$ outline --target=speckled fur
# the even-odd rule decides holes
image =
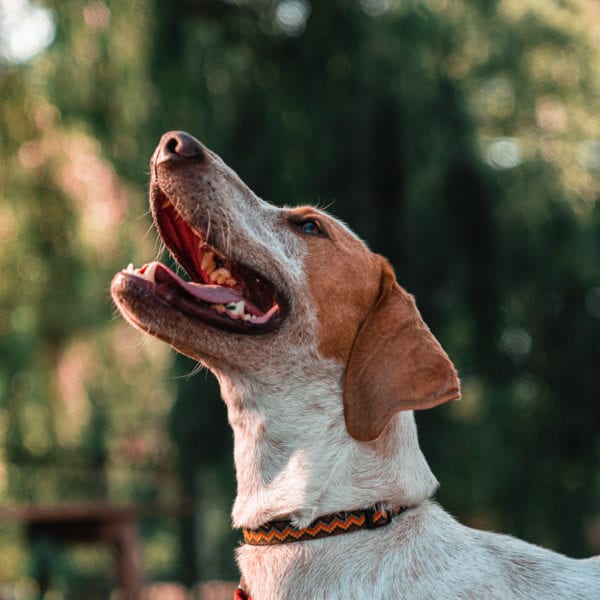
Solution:
[[[374,442],[360,442],[349,435],[345,425],[343,404],[344,348],[337,348],[327,357],[322,341],[328,324],[318,320],[328,313],[311,286],[319,285],[319,277],[307,271],[311,250],[310,243],[287,223],[291,209],[279,209],[257,198],[217,156],[207,150],[202,166],[156,164],[160,145],[152,163],[153,178],[188,221],[210,227],[212,242],[234,260],[240,260],[269,277],[290,300],[290,315],[276,332],[260,336],[231,335],[193,321],[137,292],[116,276],[112,290],[116,303],[130,322],[207,365],[218,378],[234,436],[238,491],[232,513],[234,526],[253,528],[274,518],[289,518],[302,527],[319,515],[378,504],[412,506],[385,528],[299,543],[262,547],[242,545],[236,556],[249,594],[256,600],[521,599],[600,599],[600,560],[574,560],[510,537],[465,528],[429,499],[438,485],[420,449],[412,410],[398,413]],[[331,227],[333,238],[365,255],[356,259],[370,261],[370,251],[343,225],[316,209],[309,209]],[[373,286],[378,274],[360,280],[357,285]],[[322,268],[337,268],[334,256]],[[346,323],[356,330],[361,323]]]

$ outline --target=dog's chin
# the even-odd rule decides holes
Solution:
[[[226,314],[215,312],[211,307],[173,286],[163,283],[154,283],[126,270],[116,274],[111,284],[111,295],[117,307],[128,322],[140,330],[164,341],[180,352],[196,360],[206,363],[221,362],[231,350],[232,345],[252,346],[253,337],[276,333],[283,321],[280,313],[263,323],[233,319]]]
[[[223,334],[259,335],[271,332],[279,328],[282,320],[281,314],[275,314],[263,322],[258,319],[254,321],[231,317],[227,311],[219,312],[215,311],[212,304],[199,300],[178,287],[167,282],[151,282],[129,271],[124,270],[115,275],[111,287],[112,296],[120,310],[135,326],[160,337],[171,336],[174,328],[181,328],[185,330],[208,327]],[[168,329],[163,333],[161,329]]]

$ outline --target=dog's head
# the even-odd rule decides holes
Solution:
[[[131,323],[219,372],[263,374],[266,378],[274,372],[281,378],[302,369],[307,382],[316,361],[337,361],[341,366],[345,421],[350,434],[358,440],[372,440],[380,435],[389,419],[398,411],[425,408],[459,397],[459,383],[453,365],[420,317],[412,297],[398,286],[389,263],[366,247],[345,225],[313,207],[277,208],[258,198],[220,158],[183,131],[164,134],[151,160],[150,203],[155,224],[167,248],[192,279],[188,282],[160,263],[153,262],[138,269],[130,268],[117,274],[110,289],[117,306]]]

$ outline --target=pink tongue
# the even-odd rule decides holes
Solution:
[[[251,314],[262,315],[261,311],[239,293],[235,291],[231,288],[214,284],[202,284],[194,282],[187,282],[161,263],[157,263],[154,278],[157,283],[170,283],[175,282],[193,296],[211,304],[226,304],[232,302],[237,302],[244,301],[246,312]],[[142,274],[149,265],[145,265],[141,270]]]
[[[214,304],[219,303],[238,302],[243,300],[242,296],[231,288],[213,284],[202,284],[194,282],[187,282],[161,263],[157,263],[155,274],[155,279],[156,283],[170,283],[175,282],[193,296],[206,302]],[[142,272],[146,269],[142,268]]]
[[[229,288],[217,285],[205,284],[200,284],[193,282],[189,282],[181,281],[180,284],[190,294],[206,302],[214,304],[225,304],[231,302],[238,302],[244,300],[242,296]]]

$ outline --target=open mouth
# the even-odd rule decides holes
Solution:
[[[285,302],[275,286],[265,277],[245,265],[234,262],[207,242],[207,233],[188,223],[157,185],[152,191],[152,205],[155,224],[161,237],[174,258],[185,269],[191,280],[186,281],[162,263],[151,262],[136,270],[131,264],[123,273],[137,279],[147,291],[188,316],[227,331],[242,333],[263,333],[271,330],[280,323]]]

